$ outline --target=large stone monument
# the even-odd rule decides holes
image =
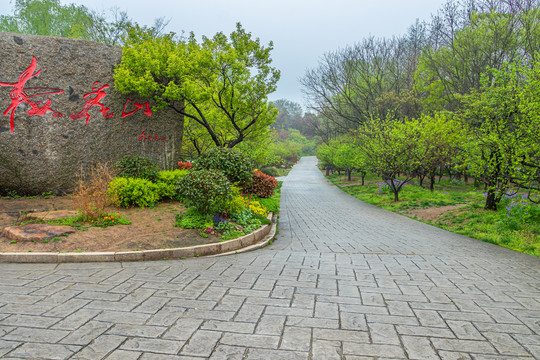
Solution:
[[[122,48],[84,40],[9,33],[0,33],[0,192],[15,191],[20,194],[39,194],[45,192],[62,193],[71,191],[81,171],[87,171],[93,164],[114,161],[125,155],[140,155],[150,158],[159,164],[162,169],[173,169],[179,159],[183,132],[183,118],[172,110],[152,111],[153,99],[147,99],[132,95],[124,95],[114,90],[113,70],[121,59]]]

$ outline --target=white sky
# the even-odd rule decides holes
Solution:
[[[417,19],[426,20],[441,7],[445,0],[274,0],[270,1],[256,0],[77,0],[61,0],[63,4],[72,3],[81,4],[98,11],[105,10],[115,7],[127,11],[129,16],[142,25],[152,25],[155,18],[164,17],[172,19],[165,31],[173,31],[179,33],[183,30],[187,33],[193,31],[200,40],[200,35],[212,36],[220,31],[228,35],[235,29],[236,22],[241,22],[245,30],[251,33],[253,37],[259,37],[266,46],[270,40],[274,42],[274,50],[271,54],[274,66],[281,70],[281,77],[277,91],[270,95],[271,100],[284,98],[303,104],[304,103],[298,79],[303,76],[306,70],[316,66],[321,55],[347,45],[351,45],[371,35],[378,37],[390,37],[394,35],[402,35]],[[12,3],[8,0],[0,0],[0,14],[12,13]]]

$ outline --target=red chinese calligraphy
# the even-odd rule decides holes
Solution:
[[[146,133],[146,131],[142,131],[141,135],[139,136],[138,140],[144,141],[145,140],[149,141],[153,140],[157,141],[161,139],[161,141],[166,141],[166,136],[158,136],[157,134],[151,135],[150,132],[147,136]]]
[[[122,114],[122,118],[129,116],[135,113],[140,110],[144,107],[145,108],[143,112],[146,115],[150,117],[152,114],[152,112],[149,106],[149,102],[142,103],[134,102],[133,104],[136,108],[136,109],[126,113],[126,106],[132,101],[131,99],[127,99],[124,105],[123,111]]]
[[[110,85],[103,85],[98,90],[97,86],[99,83],[99,81],[95,81],[92,86],[92,92],[88,93],[82,97],[86,99],[90,96],[95,95],[95,97],[87,99],[87,100],[80,113],[74,114],[69,117],[73,120],[77,120],[86,117],[86,124],[88,123],[90,116],[89,111],[92,106],[97,106],[102,109],[98,111],[103,114],[104,118],[112,118],[115,114],[108,112],[111,110],[99,102],[107,95],[104,90],[108,89]]]
[[[26,82],[37,76],[41,73],[41,69],[36,72],[37,60],[33,55],[30,66],[20,74],[17,82],[13,83],[8,83],[0,82],[0,86],[12,86],[13,88],[10,92],[11,104],[5,111],[3,114],[5,116],[11,112],[10,117],[10,123],[11,133],[14,133],[14,113],[18,106],[24,103],[32,107],[26,113],[31,116],[38,115],[43,115],[48,112],[52,112],[54,117],[63,117],[63,115],[55,110],[51,109],[51,99],[47,99],[40,101],[32,101],[31,98],[38,96],[54,94],[62,94],[64,90],[53,88],[35,87],[25,88]],[[27,94],[26,90],[50,90],[39,94],[29,95]]]

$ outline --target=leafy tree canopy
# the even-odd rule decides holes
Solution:
[[[259,39],[255,39],[238,24],[236,30],[228,37],[220,32],[210,38],[203,36],[200,44],[192,33],[186,41],[176,38],[174,33],[157,36],[147,29],[136,27],[129,31],[124,48],[122,61],[115,71],[115,87],[123,93],[136,93],[142,96],[154,98],[157,102],[156,109],[169,107],[185,117],[193,132],[198,128],[204,131],[198,133],[199,141],[202,134],[206,137],[206,143],[211,142],[214,146],[231,148],[247,139],[266,139],[269,135],[269,126],[276,120],[277,110],[268,100],[268,94],[274,92],[281,73],[271,65],[270,53],[273,48],[272,42],[266,47],[261,45]]]
[[[537,62],[530,68],[515,63],[505,64],[502,70],[491,69],[489,74],[482,78],[480,90],[464,96],[465,109],[463,119],[469,126],[469,136],[463,155],[463,161],[470,172],[484,182],[487,188],[486,209],[497,210],[496,206],[512,183],[528,189],[539,189],[540,171],[540,149],[539,140],[540,118],[538,114],[540,107],[540,66]]]

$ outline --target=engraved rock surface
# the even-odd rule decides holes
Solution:
[[[0,32],[0,192],[13,191],[29,195],[52,191],[57,194],[71,192],[81,170],[88,170],[93,164],[114,161],[125,155],[139,155],[148,157],[157,162],[162,169],[174,169],[180,157],[183,132],[183,118],[172,110],[166,109],[150,113],[150,109],[155,103],[152,99],[122,94],[114,90],[114,68],[121,61],[122,48],[85,40]]]

